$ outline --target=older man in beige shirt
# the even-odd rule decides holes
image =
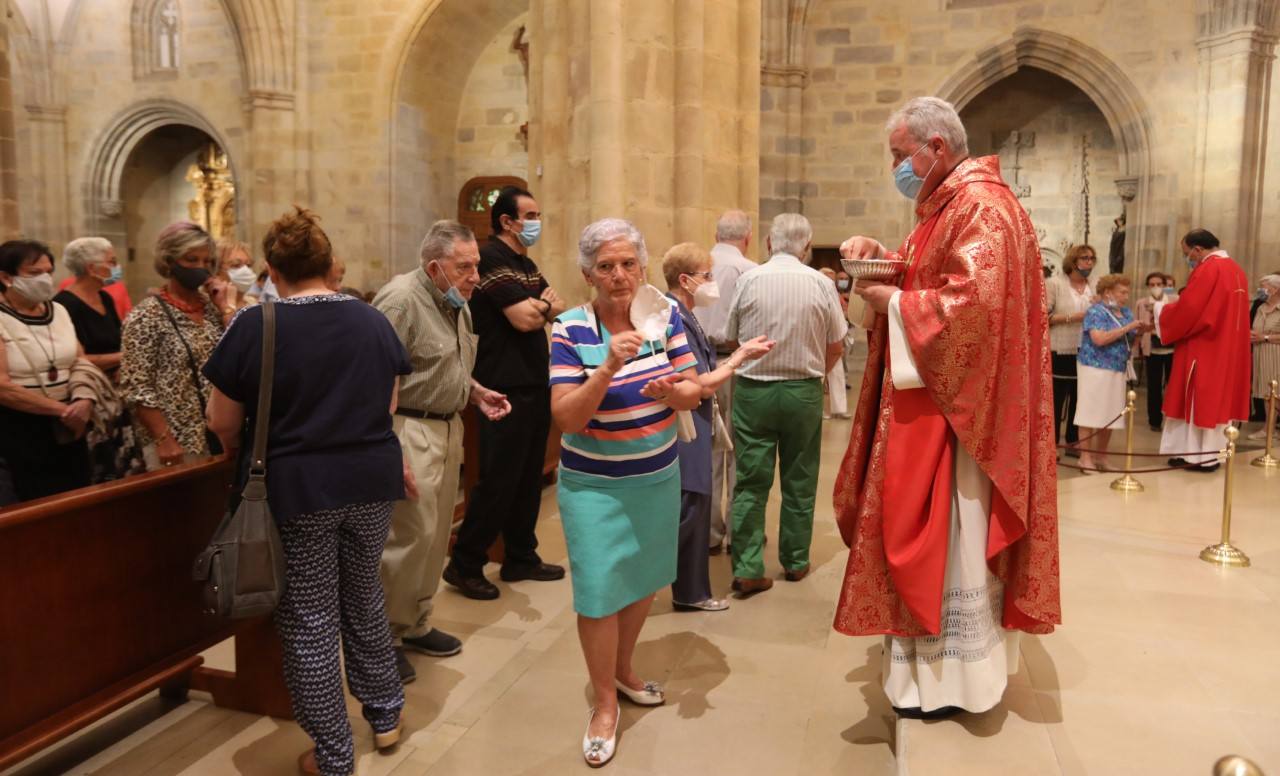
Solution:
[[[505,416],[511,409],[506,397],[475,382],[470,376],[475,362],[477,341],[467,303],[478,281],[479,252],[472,230],[456,221],[436,221],[421,245],[421,267],[392,279],[377,295],[372,303],[389,319],[409,354],[413,372],[400,382],[394,425],[407,465],[417,481],[418,498],[397,502],[382,560],[382,575],[391,630],[397,641],[397,665],[403,682],[408,683],[417,676],[404,651],[408,649],[442,658],[460,652],[461,640],[429,625],[433,597],[439,587],[458,490],[463,453],[463,426],[460,414],[470,401],[492,421]]]

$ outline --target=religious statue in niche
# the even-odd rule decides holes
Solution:
[[[156,9],[153,28],[156,69],[165,70],[176,69],[179,65],[179,13],[177,0],[164,0]]]
[[[212,141],[201,151],[196,163],[189,168],[185,179],[195,188],[195,196],[187,203],[190,219],[204,228],[216,239],[232,236],[235,230],[235,188],[226,153]]]
[[[1031,185],[1021,180],[1021,158],[1024,150],[1034,149],[1036,136],[1034,132],[1015,130],[1008,133],[1005,138],[993,138],[993,145],[997,147],[1002,161],[1002,167],[1012,172],[1012,178],[1008,185],[1018,199],[1025,199],[1031,196]],[[1012,155],[1012,164],[1005,165],[1005,160]]]
[[[1121,215],[1113,221],[1115,227],[1111,236],[1109,252],[1109,268],[1111,273],[1120,274],[1124,273],[1125,259],[1125,235],[1127,215],[1123,210]]]

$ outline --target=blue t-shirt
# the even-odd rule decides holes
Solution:
[[[276,303],[276,356],[267,450],[267,484],[270,507],[277,522],[286,522],[302,514],[359,504],[403,499],[402,454],[389,411],[395,379],[411,372],[408,355],[387,319],[372,307],[349,296],[336,294],[285,299]],[[239,312],[202,369],[206,378],[226,396],[244,405],[246,417],[237,477],[236,495],[247,479],[261,366],[262,308],[254,305]]]
[[[1135,335],[1129,334],[1104,347],[1100,347],[1094,344],[1089,332],[1096,330],[1105,332],[1119,329],[1133,321],[1132,313],[1128,308],[1110,309],[1103,303],[1099,302],[1091,306],[1086,313],[1082,326],[1083,333],[1078,355],[1078,363],[1095,368],[1125,373],[1130,356],[1131,338]]]

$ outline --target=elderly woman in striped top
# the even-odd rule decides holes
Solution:
[[[644,280],[647,253],[643,236],[628,220],[604,219],[588,226],[580,236],[579,261],[586,282],[596,291],[594,301],[559,315],[553,327],[550,378],[553,417],[563,432],[558,499],[569,554],[578,630],[594,693],[594,702],[583,742],[584,757],[591,767],[606,764],[615,752],[619,714],[618,694],[644,707],[662,704],[665,699],[661,686],[638,678],[631,657],[655,593],[675,580],[680,496],[675,410],[692,410],[702,401],[701,385],[694,379],[696,360],[690,349],[677,307],[671,304],[663,341],[648,341],[631,324],[630,306]]]

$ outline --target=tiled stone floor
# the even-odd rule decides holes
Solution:
[[[833,523],[828,495],[849,432],[849,421],[832,421],[824,429],[823,465],[813,551],[815,573],[799,584],[784,583],[723,613],[674,613],[664,590],[643,632],[638,653],[640,674],[667,683],[670,703],[653,710],[626,708],[619,754],[608,770],[616,776],[647,774],[1020,774],[1208,774],[1213,761],[1227,752],[1248,755],[1273,774],[1280,771],[1280,477],[1246,465],[1252,451],[1236,463],[1235,538],[1255,562],[1251,569],[1221,570],[1197,560],[1198,550],[1218,537],[1223,475],[1168,473],[1143,476],[1146,493],[1125,497],[1109,490],[1110,476],[1064,476],[1060,486],[1064,626],[1051,636],[1022,640],[1022,666],[997,710],[938,723],[896,723],[878,686],[879,638],[846,638],[829,629],[847,554]],[[587,708],[587,685],[566,582],[504,584],[498,602],[473,602],[445,589],[438,598],[437,625],[465,639],[463,654],[446,660],[414,656],[420,679],[407,688],[406,741],[389,757],[372,753],[370,736],[353,707],[361,776],[449,776],[583,773],[579,744]],[[294,724],[215,708],[197,694],[176,709],[153,697],[142,700],[77,738],[13,770],[22,776],[63,773],[115,776],[204,776],[289,774],[308,740]],[[540,534],[546,559],[566,560],[553,491],[546,491]],[[728,592],[728,560],[712,558],[715,589]],[[1144,427],[1138,435],[1138,449],[1153,450],[1157,439]],[[226,645],[209,654],[210,663],[227,664],[231,653]]]

